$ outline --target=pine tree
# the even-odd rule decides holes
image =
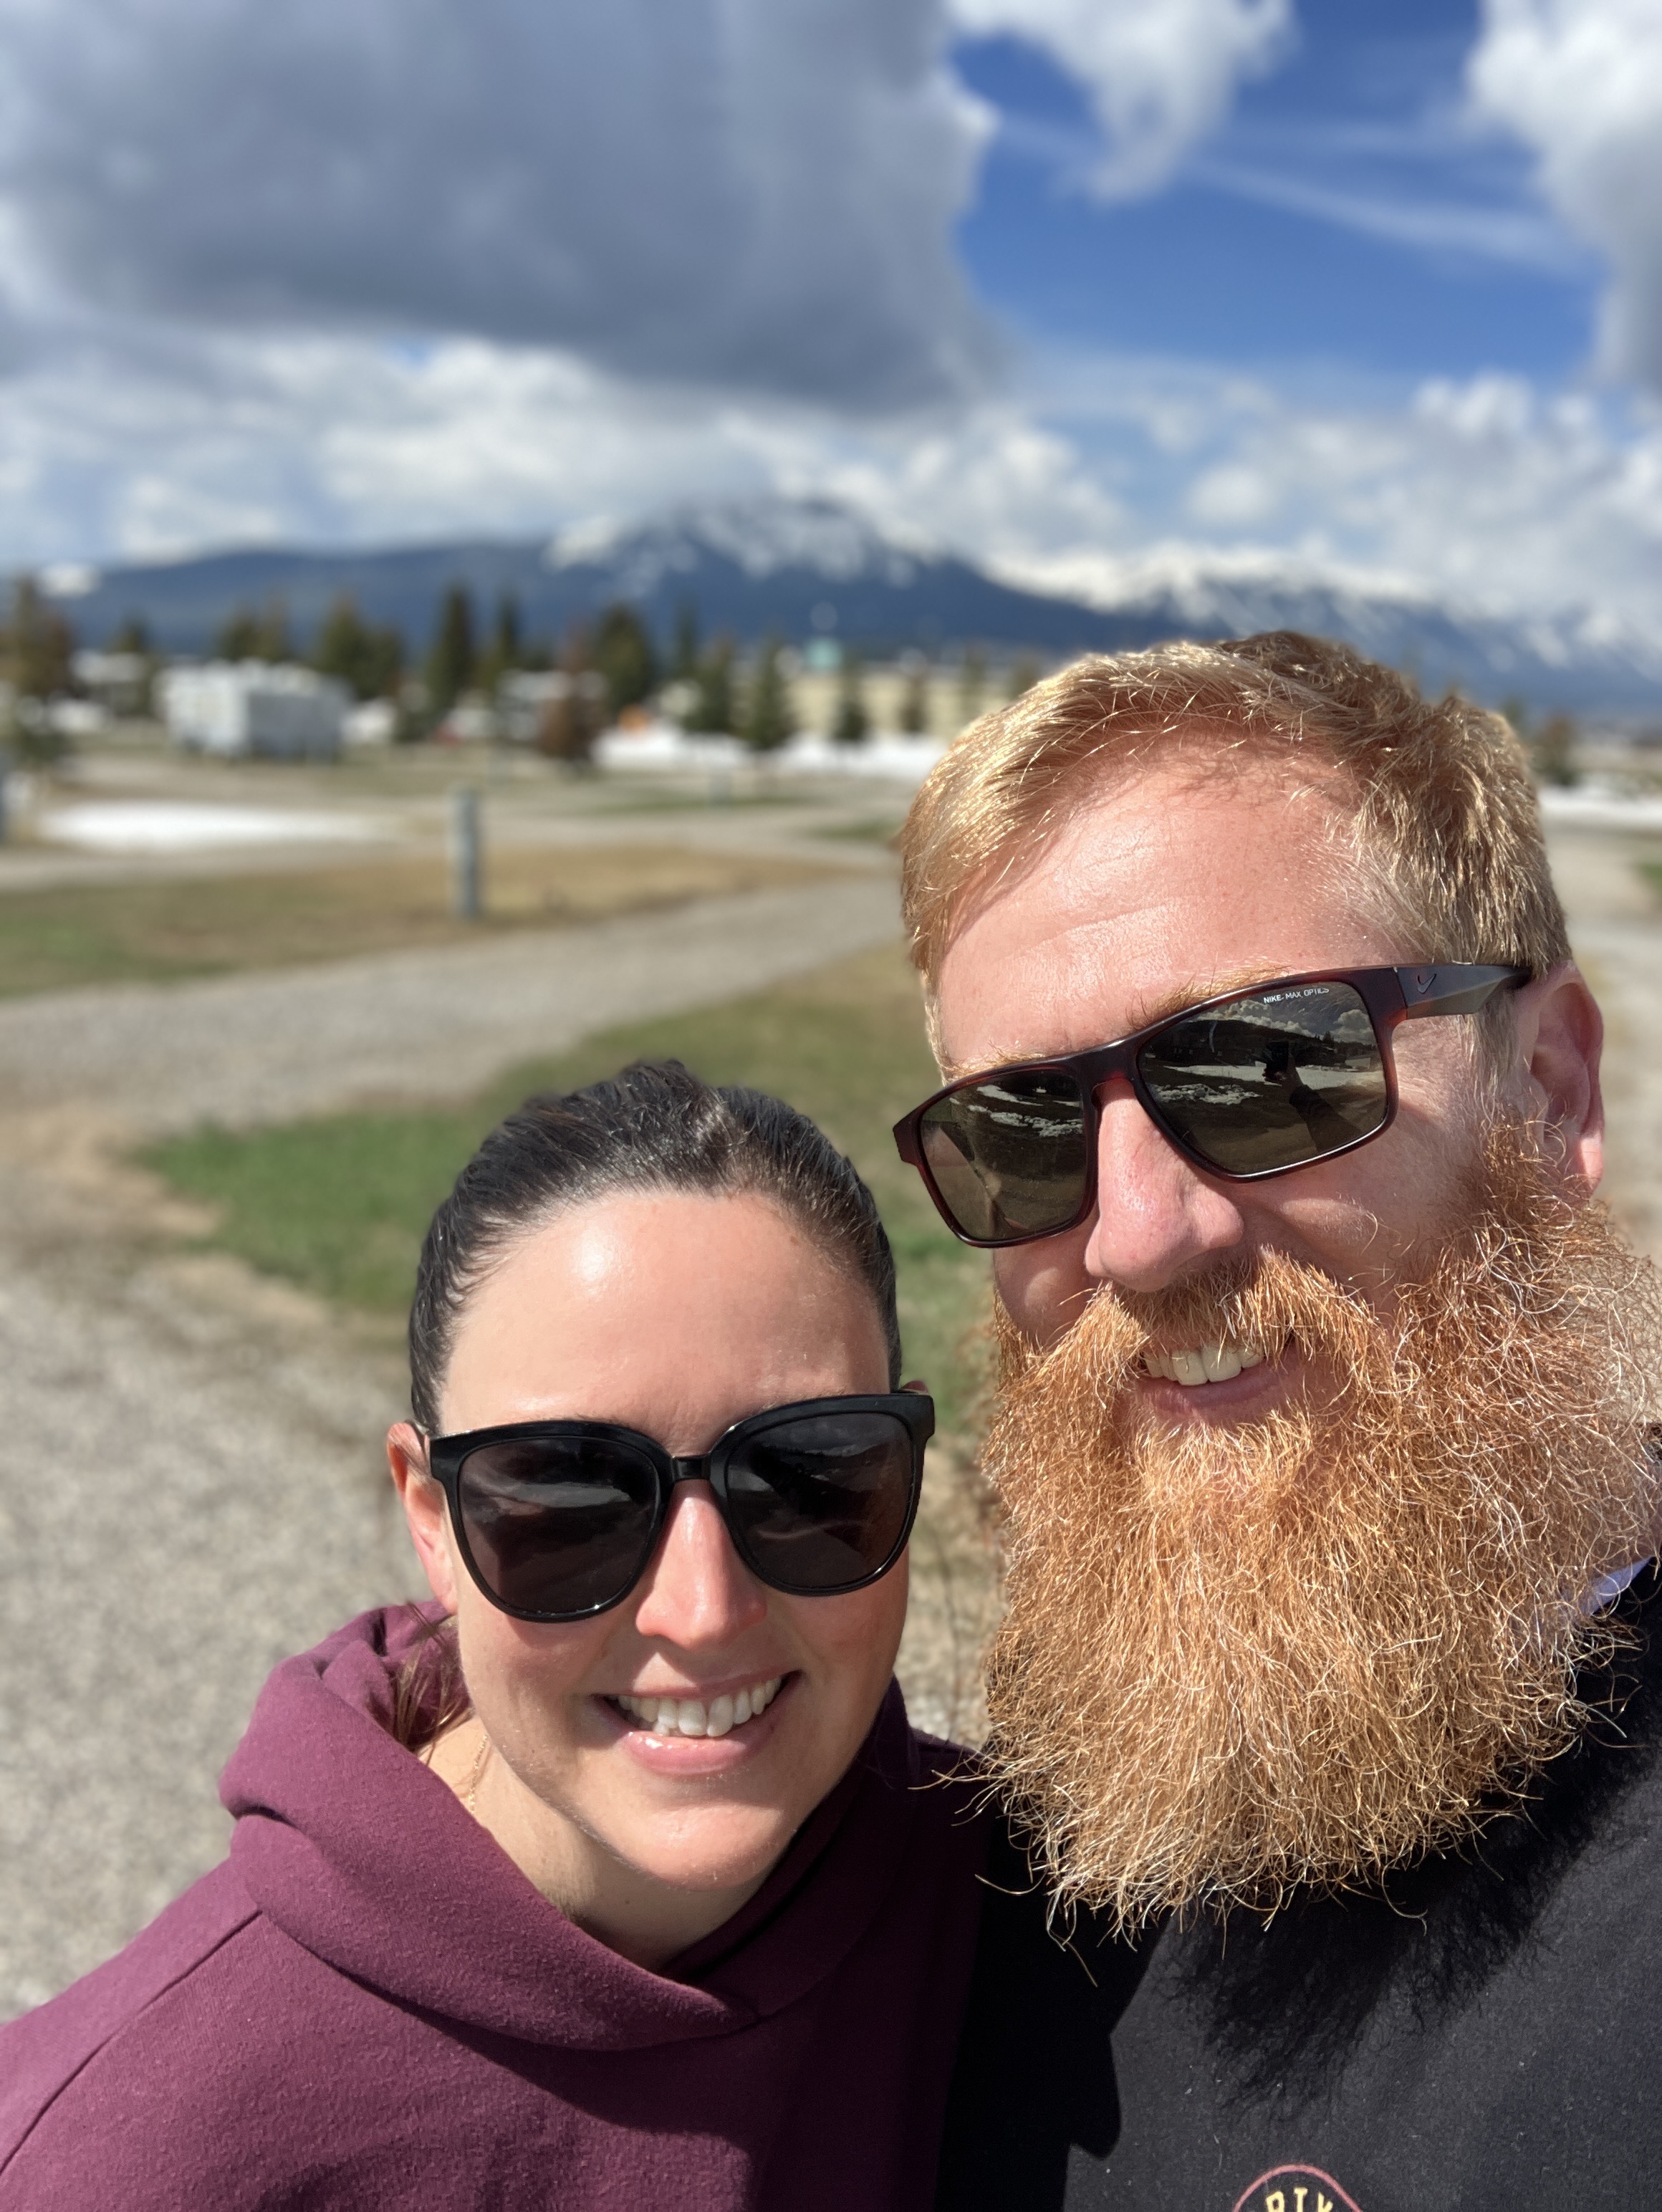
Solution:
[[[986,656],[983,649],[977,645],[965,649],[960,668],[959,708],[961,723],[967,724],[979,714],[983,707],[987,669]]]
[[[678,609],[671,673],[673,681],[697,682],[700,660],[699,632],[697,611],[691,603],[684,601]]]
[[[1009,672],[1008,698],[1011,702],[1020,698],[1040,680],[1040,670],[1036,659],[1029,653],[1018,659]]]
[[[113,652],[132,653],[149,656],[151,651],[151,642],[148,627],[142,617],[130,614],[123,622],[114,634],[108,649]]]
[[[279,597],[270,602],[259,621],[257,647],[254,657],[272,664],[288,663],[296,657],[289,628],[286,603]]]
[[[609,711],[614,721],[625,708],[640,705],[654,691],[658,679],[657,657],[650,637],[634,608],[620,604],[609,607],[600,617],[595,636],[594,652],[595,665],[606,679]]]
[[[759,753],[770,753],[782,748],[795,731],[796,725],[788,674],[783,663],[782,644],[776,637],[766,640],[759,651],[751,675],[740,734],[751,748]]]
[[[387,696],[396,690],[402,668],[404,650],[402,635],[394,628],[381,629],[365,623],[350,594],[335,600],[320,629],[311,663],[320,672],[344,682],[360,700]]]
[[[695,732],[731,734],[735,725],[734,675],[734,647],[731,637],[718,637],[698,659],[693,679],[697,693],[685,726]]]
[[[76,640],[67,619],[43,596],[33,578],[25,574],[15,581],[8,619],[0,629],[0,672],[11,694],[0,734],[0,750],[9,750],[20,761],[46,766],[67,751],[69,744],[47,712],[47,702],[70,691]]]
[[[1535,774],[1539,782],[1562,787],[1573,787],[1580,781],[1580,772],[1576,756],[1579,733],[1574,719],[1561,712],[1549,717],[1534,734],[1530,747]]]
[[[261,658],[259,649],[261,635],[261,620],[255,611],[239,605],[221,626],[216,636],[215,651],[216,657],[228,661],[238,662]]]
[[[465,585],[452,584],[444,593],[426,664],[425,676],[429,707],[435,717],[443,718],[474,680],[477,659],[472,596]]]
[[[499,602],[492,649],[497,676],[521,665],[522,641],[521,618],[517,599],[512,592],[503,593]]]
[[[538,748],[547,756],[575,766],[587,763],[602,725],[606,701],[606,678],[594,665],[591,641],[586,630],[578,625],[569,632],[561,658],[559,672],[564,680],[561,691],[545,708],[538,734]]]
[[[261,610],[238,605],[217,632],[215,648],[217,658],[234,661],[252,660],[270,663],[284,663],[295,658],[285,603],[278,598]]]
[[[871,724],[863,690],[863,665],[858,654],[844,653],[836,711],[831,734],[834,742],[846,746],[864,742],[869,735]]]
[[[906,657],[904,685],[898,713],[899,726],[907,735],[926,734],[929,726],[929,672],[928,664],[922,655],[914,653]]]
[[[75,635],[64,616],[43,595],[33,577],[24,574],[14,584],[11,610],[4,634],[5,672],[17,696],[42,702],[67,694],[71,690]]]

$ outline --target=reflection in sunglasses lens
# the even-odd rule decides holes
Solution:
[[[507,1440],[471,1453],[460,1472],[460,1493],[465,1542],[487,1587],[508,1605],[532,1613],[577,1613],[616,1600],[641,1571],[653,1540],[658,1485],[651,1462],[618,1440],[545,1437]]]
[[[775,1586],[807,1592],[836,1590],[873,1577],[892,1559],[905,1530],[911,1495],[913,1448],[905,1425],[892,1413],[843,1411],[779,1424],[744,1442],[726,1466],[726,1502],[734,1540],[757,1571]]]
[[[1367,1007],[1351,985],[1329,982],[1276,988],[1173,1023],[1141,1048],[1136,1063],[1148,1097],[1175,1136],[1203,1158],[1232,1175],[1249,1175],[1302,1164],[1342,1149],[1382,1127],[1389,1105],[1385,1065]]]
[[[925,1114],[920,1131],[922,1154],[934,1186],[960,1231],[985,1243],[1049,1231],[1068,1225],[1080,1208],[1087,1178],[1085,1100],[1077,1080],[1065,1073],[1039,1072],[992,1078],[948,1094]]]

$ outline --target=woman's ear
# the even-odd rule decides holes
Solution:
[[[411,1423],[399,1422],[388,1430],[387,1449],[389,1468],[404,1510],[412,1541],[423,1567],[432,1594],[449,1614],[457,1609],[457,1578],[452,1554],[447,1502],[441,1486],[429,1474],[425,1443]]]
[[[1600,1080],[1603,1025],[1598,1004],[1577,966],[1566,961],[1515,994],[1519,1067],[1526,1088],[1526,1113],[1541,1132],[1549,1155],[1592,1192],[1602,1177],[1604,1161],[1604,1113]]]

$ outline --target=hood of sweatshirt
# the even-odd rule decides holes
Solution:
[[[396,2002],[478,2030],[579,2051],[635,2050],[731,2034],[798,2002],[838,1968],[881,1912],[904,1907],[909,1885],[923,1899],[948,1867],[974,1873],[983,1848],[971,1779],[950,1780],[964,1755],[912,1735],[895,1684],[849,1773],[806,1822],[763,1887],[739,1914],[660,1975],[625,1960],[572,1923],[539,1892],[441,1780],[389,1732],[397,1674],[429,1630],[434,1607],[400,1607],[362,1614],[314,1650],[282,1663],[270,1678],[222,1784],[222,1799],[236,1820],[230,1857],[253,1901],[277,1927],[319,1959]]]

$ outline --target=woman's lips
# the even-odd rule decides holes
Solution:
[[[616,1696],[597,1696],[590,1702],[609,1725],[607,1734],[621,1751],[651,1772],[668,1778],[692,1778],[722,1774],[748,1762],[765,1748],[794,1705],[801,1678],[795,1672],[764,1679],[778,1684],[774,1694],[746,1723],[735,1723],[725,1734],[695,1735],[675,1731],[661,1733],[642,1724],[626,1711]]]

